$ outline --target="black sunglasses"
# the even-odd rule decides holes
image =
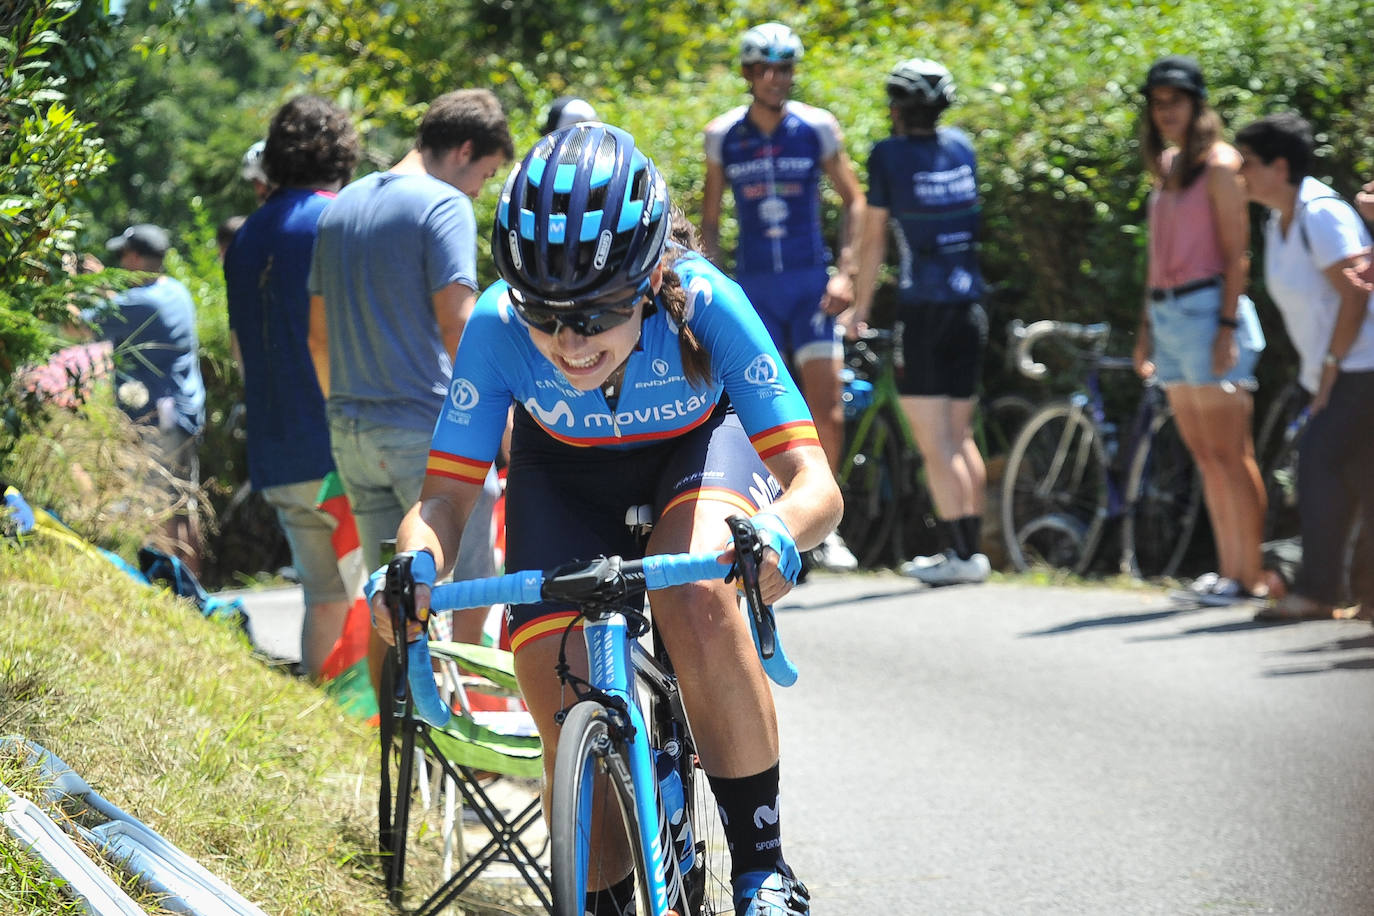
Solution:
[[[647,296],[647,291],[641,287],[630,296],[615,303],[599,304],[575,311],[551,306],[543,302],[526,300],[515,290],[510,290],[510,301],[517,313],[525,323],[536,330],[554,337],[562,326],[583,337],[592,337],[624,324],[634,316],[635,307]]]

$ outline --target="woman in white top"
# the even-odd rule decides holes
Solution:
[[[1292,593],[1258,614],[1258,620],[1328,618],[1347,601],[1346,552],[1355,522],[1362,518],[1365,532],[1374,532],[1374,486],[1369,471],[1374,462],[1374,302],[1369,289],[1361,288],[1356,274],[1368,270],[1371,238],[1357,212],[1328,186],[1309,175],[1314,145],[1310,125],[1296,114],[1279,112],[1248,125],[1235,136],[1249,197],[1271,210],[1264,231],[1264,271],[1266,287],[1277,306],[1300,361],[1298,381],[1312,396],[1310,419],[1299,447],[1299,504],[1304,563]],[[1370,585],[1353,582],[1355,600],[1374,607]],[[1355,556],[1350,567],[1370,569],[1374,556]],[[1364,537],[1356,550],[1365,554],[1373,541]]]

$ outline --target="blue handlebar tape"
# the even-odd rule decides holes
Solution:
[[[730,567],[717,561],[718,553],[695,553],[691,554],[666,554],[646,557],[642,560],[647,590],[653,590],[705,580],[723,580]]]
[[[416,716],[433,727],[443,728],[451,718],[451,711],[443,702],[437,690],[427,638],[422,637],[407,645],[408,682]]]
[[[540,571],[522,571],[497,577],[460,581],[437,586],[433,589],[431,597],[431,608],[437,610],[461,609],[499,604],[526,604],[539,602],[545,575]]]

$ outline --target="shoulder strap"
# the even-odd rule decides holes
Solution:
[[[1354,209],[1338,192],[1315,197],[1303,202],[1297,217],[1299,231],[1304,250],[1310,257],[1312,254],[1310,242],[1303,218],[1311,202],[1327,199],[1334,199],[1342,202],[1353,211]]]

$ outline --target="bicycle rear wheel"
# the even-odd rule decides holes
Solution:
[[[1176,574],[1192,543],[1202,505],[1201,480],[1191,456],[1181,438],[1171,410],[1162,407],[1152,422],[1146,437],[1139,442],[1132,457],[1126,492],[1127,508],[1122,533],[1124,572],[1141,578],[1170,577]]]
[[[1080,408],[1065,402],[1044,406],[1028,420],[1012,448],[1002,482],[1003,533],[1010,562],[1022,572],[1037,564],[1083,573],[1091,563],[1107,512],[1107,462],[1102,441],[1096,427]]]
[[[903,519],[924,518],[926,509],[916,503],[925,493],[917,485],[899,420],[883,408],[876,408],[866,422],[862,418],[856,426],[863,438],[849,446],[846,465],[841,469],[840,484],[846,509],[838,531],[864,568],[893,565],[906,559],[901,552],[907,549],[908,532],[903,526]]]
[[[604,844],[622,841],[628,845],[635,882],[638,913],[653,913],[646,875],[646,854],[634,801],[629,762],[623,744],[615,736],[605,708],[592,700],[577,703],[564,720],[558,744],[550,812],[551,857],[554,916],[584,916],[587,890],[611,885],[624,876],[604,873],[592,854],[591,847],[594,834]]]

